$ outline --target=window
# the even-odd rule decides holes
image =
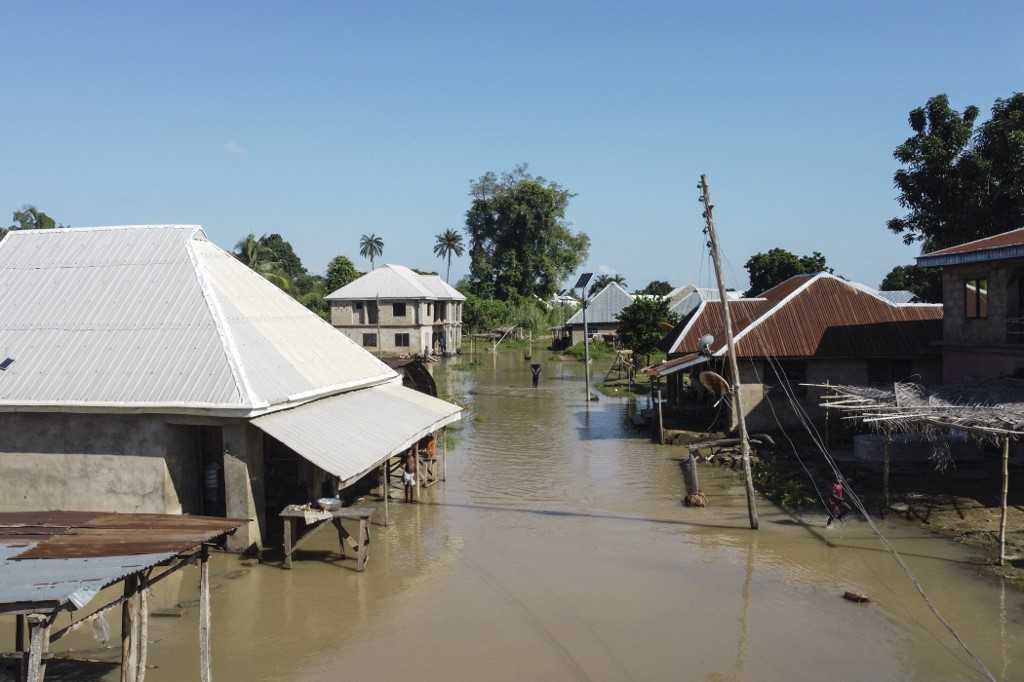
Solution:
[[[406,303],[393,303],[393,317],[406,317]]]
[[[433,315],[433,304],[428,302],[427,305],[427,316],[430,317]]]
[[[967,319],[986,319],[988,312],[988,303],[987,299],[988,289],[987,279],[979,279],[966,280],[964,289],[965,305],[965,315]]]
[[[355,309],[358,310],[363,310],[363,306],[364,307],[362,302],[356,302],[355,305]]]
[[[394,342],[396,347],[410,347],[410,335],[407,333],[397,333],[394,337]]]
[[[376,303],[367,303],[368,320],[368,324],[377,324],[378,320],[378,308]]]
[[[364,333],[362,336],[362,345],[365,347],[377,347],[377,335],[374,333]]]

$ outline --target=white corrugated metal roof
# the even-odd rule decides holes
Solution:
[[[391,299],[460,300],[464,300],[464,296],[435,275],[420,275],[404,265],[386,264],[360,277],[326,296],[326,300],[371,300],[376,298]]]
[[[611,282],[587,301],[587,324],[613,323],[617,322],[617,315],[634,301],[634,296],[630,294],[616,282]],[[583,313],[582,308],[577,311],[567,320],[566,325],[583,325]]]
[[[339,477],[343,486],[350,484],[390,457],[401,453],[423,437],[460,418],[460,407],[394,383],[389,383],[322,399],[255,418],[252,423],[266,433],[280,441],[320,468]]]
[[[135,226],[125,227],[10,231],[0,244],[0,355],[15,360],[0,376],[0,407],[75,409],[85,407],[173,410],[230,410],[246,414],[291,401],[386,381],[396,376],[392,370],[226,252],[209,242],[199,226]]]

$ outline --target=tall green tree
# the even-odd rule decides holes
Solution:
[[[21,210],[14,211],[12,215],[12,224],[5,228],[0,228],[0,239],[8,232],[12,230],[64,228],[68,226],[57,223],[51,216],[31,205],[24,205]]]
[[[912,292],[922,302],[942,303],[942,290],[941,271],[935,268],[921,268],[915,265],[901,265],[893,268],[885,277],[881,283],[879,288],[884,291],[906,290]]]
[[[358,278],[360,274],[356,269],[351,260],[347,256],[339,255],[330,260],[326,270],[326,289],[328,293],[333,292]]]
[[[635,299],[633,303],[623,309],[618,316],[617,339],[623,346],[632,350],[637,358],[644,357],[644,364],[649,364],[650,357],[657,349],[659,343],[668,331],[679,321],[678,316],[670,311],[670,303],[667,299],[643,297]]]
[[[450,282],[450,272],[452,255],[460,257],[464,254],[465,250],[462,234],[450,228],[435,236],[435,243],[433,249],[434,255],[442,259],[447,258],[447,263],[446,282]]]
[[[362,235],[360,239],[360,255],[370,261],[371,266],[371,270],[375,269],[375,259],[383,254],[384,243],[382,238],[373,233]]]
[[[291,244],[278,233],[273,233],[268,235],[264,235],[259,238],[260,243],[270,255],[269,259],[278,264],[280,270],[292,281],[297,284],[308,273],[301,260],[294,250]]]
[[[757,253],[750,258],[744,266],[748,272],[751,286],[745,295],[749,297],[756,296],[795,275],[802,274],[824,272],[833,272],[827,265],[826,258],[819,252],[814,252],[808,256],[798,256],[787,250],[779,248],[773,248],[767,252]]]
[[[909,244],[920,242],[926,252],[1024,226],[1024,93],[1014,93],[1010,98],[995,100],[990,119],[976,127],[979,109],[969,105],[961,113],[952,108],[945,94],[935,96],[909,113],[909,123],[914,134],[896,148],[894,155],[902,167],[893,175],[899,203],[907,212],[888,221],[888,228]]]
[[[291,291],[292,283],[289,277],[283,270],[280,263],[275,260],[273,251],[262,243],[254,234],[252,232],[235,244],[234,255],[243,263],[275,285],[285,291]]]
[[[589,289],[588,296],[594,296],[610,284],[614,282],[623,287],[627,286],[626,278],[623,275],[615,273],[616,274],[598,274],[593,280]]]
[[[648,295],[664,296],[672,292],[673,288],[671,284],[665,281],[653,280],[645,287],[638,292],[637,293]]]
[[[566,220],[566,211],[573,194],[559,184],[528,173],[525,164],[499,176],[490,171],[471,183],[471,204],[466,216],[466,230],[469,237],[470,269],[469,279],[472,292],[484,298],[508,299],[513,296],[548,298],[557,290],[563,279],[584,261],[589,250],[590,239],[584,232],[573,232]]]

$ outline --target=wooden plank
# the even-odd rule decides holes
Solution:
[[[1006,558],[1005,545],[1006,547],[1006,532],[1008,505],[1008,481],[1009,473],[1008,466],[1010,446],[1010,441],[1009,437],[1004,437],[1003,441],[1002,462],[1002,480],[1001,503],[1000,525],[999,534],[999,565],[1004,566]]]
[[[43,664],[44,646],[44,641],[48,640],[50,624],[49,618],[39,615],[29,615],[28,619],[29,635],[29,654],[27,666],[27,682],[43,682],[45,671]]]
[[[121,682],[134,682],[137,669],[137,644],[136,640],[137,604],[136,592],[137,593],[138,578],[135,574],[127,576],[124,580],[124,600],[122,604],[121,633]]]
[[[388,527],[390,522],[389,513],[390,484],[388,466],[386,462],[382,467],[382,487],[384,492],[383,496],[384,500],[384,526]]]
[[[149,613],[148,601],[149,589],[148,576],[143,575],[140,580],[140,587],[138,601],[139,606],[137,632],[137,661],[135,678],[136,682],[144,682],[148,655],[148,621]]]
[[[359,523],[359,529],[357,553],[357,571],[361,572],[364,571],[368,557],[368,525],[367,520],[361,519]]]
[[[212,682],[212,675],[210,641],[210,625],[211,617],[209,571],[209,548],[204,544],[200,558],[200,592],[199,635],[200,657],[200,682]]]
[[[442,449],[441,476],[441,481],[446,481],[446,474],[447,444],[447,427],[444,427],[442,431],[442,436],[443,440]]]

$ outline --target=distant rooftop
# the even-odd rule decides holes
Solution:
[[[1024,228],[1018,228],[1010,231],[931,252],[916,258],[917,264],[924,267],[937,267],[941,266],[1000,260],[1014,258],[1024,258]]]
[[[406,266],[394,264],[385,264],[369,272],[326,296],[326,300],[371,300],[376,298],[387,299],[408,299],[464,301],[465,297],[457,290],[435,274],[427,275],[419,274]]]

